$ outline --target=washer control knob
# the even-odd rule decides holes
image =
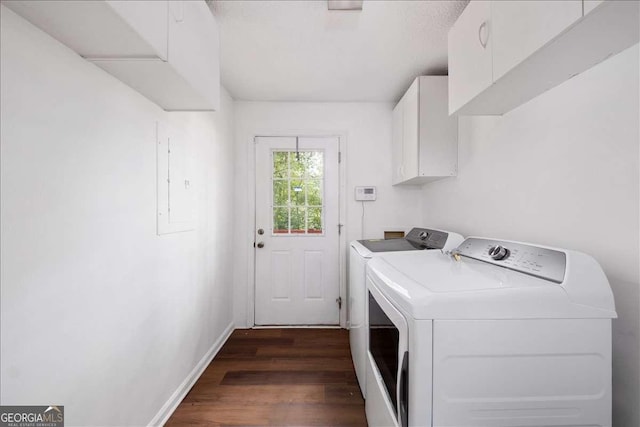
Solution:
[[[500,245],[492,246],[489,250],[489,254],[493,260],[500,260],[504,259],[508,256],[509,252],[506,248]]]
[[[423,231],[419,233],[419,237],[422,241],[423,240],[427,239],[428,235],[429,234],[425,231]]]

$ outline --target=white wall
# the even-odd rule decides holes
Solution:
[[[233,102],[225,93],[220,113],[168,113],[1,6],[1,192],[2,196],[1,225],[1,404],[64,404],[68,425],[144,425],[149,423],[207,352],[227,332],[232,323],[231,256],[228,246],[233,237]],[[197,162],[194,185],[198,193],[198,218],[196,231],[162,236],[156,236],[156,172],[155,121],[171,121],[193,137]]]
[[[346,133],[346,146],[343,150],[343,159],[346,163],[346,242],[361,238],[361,204],[354,201],[354,186],[371,185],[377,186],[378,198],[376,202],[367,202],[365,209],[364,238],[383,237],[383,230],[405,229],[420,223],[420,187],[391,187],[391,121],[392,103],[298,103],[276,102],[235,102],[236,144],[236,194],[235,211],[239,237],[234,247],[236,258],[234,269],[234,312],[237,326],[247,326],[248,283],[253,284],[252,273],[253,253],[253,208],[247,201],[253,198],[254,184],[254,149],[252,138],[254,134],[267,135],[289,134],[297,132],[301,134]]]
[[[640,425],[639,344],[639,179],[639,84],[638,47],[633,47],[501,117],[463,117],[459,122],[459,174],[458,178],[436,182],[425,186],[423,192],[423,222],[459,231],[464,235],[479,235],[534,242],[583,251],[595,256],[604,268],[613,288],[619,318],[613,322],[614,380],[614,425],[622,427]]]

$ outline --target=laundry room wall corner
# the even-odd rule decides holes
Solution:
[[[615,426],[640,426],[640,306],[640,182],[639,161],[640,119],[639,48],[634,46],[611,58],[501,117],[461,117],[459,121],[459,173],[457,179],[430,183],[423,188],[424,223],[456,230],[465,235],[478,235],[569,248],[591,254],[601,264],[611,284],[619,317],[613,321],[613,417]]]
[[[1,210],[0,215],[0,334],[2,341],[0,360],[0,405],[64,404],[67,425],[139,426],[164,417],[201,367],[215,352],[232,327],[232,254],[228,247],[235,237],[233,207],[234,174],[233,98],[223,89],[220,112],[169,113],[0,4],[0,133]],[[191,170],[196,210],[193,230],[163,235],[157,234],[157,154],[156,123],[160,122],[174,127],[189,140],[193,159]]]

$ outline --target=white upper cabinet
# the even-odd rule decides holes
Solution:
[[[93,49],[89,52],[81,53],[82,56],[95,58],[102,57],[144,57],[146,53],[150,58],[157,57],[163,60],[168,60],[168,8],[166,2],[162,1],[149,1],[131,0],[127,1],[115,0],[109,0],[104,2],[128,24],[129,28],[134,34],[130,37],[132,42],[136,43],[136,37],[147,43],[151,50],[147,52],[132,53],[126,54],[122,52],[123,46],[114,45],[109,55],[101,55]],[[108,20],[108,22],[115,22],[118,20]]]
[[[393,169],[392,184],[419,184],[457,175],[457,118],[448,116],[447,105],[447,76],[421,76],[414,81],[393,111],[393,136],[392,147]]]
[[[402,169],[403,155],[403,132],[404,128],[403,119],[403,104],[401,100],[394,108],[392,118],[392,163],[393,171],[392,182],[394,185],[403,181]]]
[[[585,15],[589,13],[598,6],[606,0],[584,0],[584,6],[583,10]],[[606,1],[610,1],[612,0],[608,0]]]
[[[103,69],[168,111],[213,111],[219,109],[220,85],[218,28],[214,17],[204,1],[131,0],[127,1],[96,0],[46,1],[13,0],[2,3],[81,55]]]
[[[510,0],[478,1],[472,0],[449,31],[449,113],[461,115],[501,115],[597,64],[607,58],[637,43],[640,37],[639,1],[560,0],[552,1],[530,1]],[[479,51],[478,44],[485,49]]]
[[[193,85],[195,91],[202,94],[205,103],[219,105],[220,89],[219,64],[219,41],[217,24],[207,5],[204,1],[170,1],[169,34],[169,61],[182,77]]]
[[[449,80],[456,83],[450,85],[449,96],[449,108],[450,112],[456,111],[470,100],[492,84],[492,59],[491,2],[478,0],[470,2],[449,32],[448,42],[449,62]]]
[[[166,1],[146,1],[142,0],[120,1],[42,1],[14,0],[2,2],[6,6],[69,47],[84,58],[154,58],[167,59],[167,51],[168,31],[167,27],[168,9]]]
[[[493,79],[497,80],[521,62],[546,44],[568,27],[582,17],[582,0],[549,1],[529,0],[507,1],[503,0],[491,2],[491,18],[494,37],[493,60]]]
[[[125,60],[120,58],[110,59],[90,59],[97,65],[126,83],[168,111],[206,111],[219,109],[220,88],[219,55],[219,43],[217,23],[204,1],[172,1],[164,3],[168,10],[167,35],[167,61],[132,58]]]
[[[403,180],[419,176],[419,146],[420,142],[419,127],[419,87],[420,79],[416,78],[403,97],[402,101],[403,107],[403,128],[402,161],[401,170]]]

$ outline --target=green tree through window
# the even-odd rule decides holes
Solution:
[[[290,151],[272,151],[272,160],[273,234],[321,234],[323,230],[323,187],[324,155],[323,151],[299,151],[298,153]]]

